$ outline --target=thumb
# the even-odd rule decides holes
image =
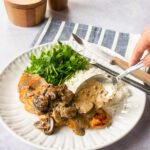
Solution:
[[[143,62],[146,67],[150,67],[150,54],[146,55]]]
[[[141,38],[136,45],[132,54],[131,59],[129,64],[130,66],[134,65],[139,61],[147,47],[147,46],[145,42],[144,38]]]

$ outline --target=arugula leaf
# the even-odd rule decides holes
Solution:
[[[82,56],[79,56],[69,45],[65,44],[62,44],[60,41],[55,45],[49,50],[48,50],[44,48],[40,51],[39,55],[37,57],[35,54],[31,53],[30,58],[30,66],[28,66],[25,70],[25,72],[27,72],[31,74],[38,74],[42,77],[49,83],[56,85],[64,83],[64,82],[72,77],[76,72],[80,70],[84,70],[88,68],[89,64],[88,60]]]

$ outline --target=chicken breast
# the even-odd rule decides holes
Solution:
[[[48,84],[45,80],[38,75],[31,75],[27,73],[25,73],[21,76],[18,86],[19,97],[20,99],[24,104],[25,109],[30,112],[36,114],[40,114],[40,112],[34,107],[33,102],[33,101],[35,98],[36,97],[43,94],[46,90],[49,85]]]

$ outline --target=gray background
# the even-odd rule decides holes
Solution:
[[[117,30],[117,31],[137,33],[142,33],[144,29],[150,25],[150,1],[148,0],[103,0],[69,0],[69,9],[62,12],[57,12],[47,11],[47,17],[49,16],[57,18],[86,24],[90,24],[103,27],[109,29]],[[11,24],[8,19],[4,7],[3,0],[0,0],[0,71],[17,55],[29,48],[34,38],[38,32],[41,25],[35,27],[29,28],[25,28],[17,27]],[[133,130],[126,136],[118,142],[104,149],[105,150],[146,150],[150,149],[150,141],[149,143],[150,137],[150,97],[147,98],[147,103],[145,111],[143,117]],[[0,150],[16,150],[14,149],[23,150],[36,150],[36,149],[22,142],[9,133],[1,124],[0,126]]]

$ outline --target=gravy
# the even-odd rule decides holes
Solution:
[[[106,91],[101,83],[95,79],[92,79],[86,82],[85,83],[82,87],[77,90],[75,97],[75,104],[80,113],[88,113],[94,106],[96,110],[100,108],[104,105],[105,101],[105,96],[107,95],[107,91]]]

